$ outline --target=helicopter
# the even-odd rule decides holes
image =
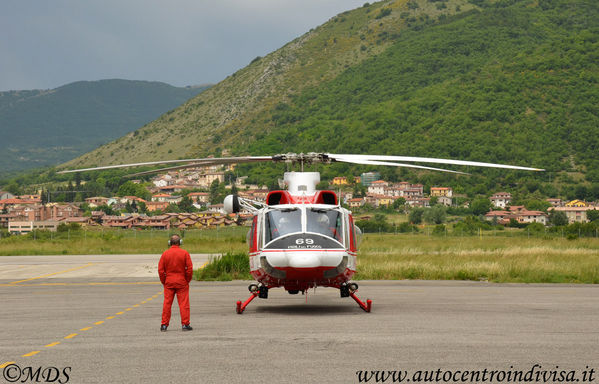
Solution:
[[[356,295],[359,285],[351,280],[357,269],[358,249],[362,233],[355,224],[350,211],[341,206],[337,195],[331,190],[316,190],[321,175],[317,172],[304,172],[304,166],[318,163],[329,164],[336,162],[369,165],[404,167],[462,174],[466,172],[420,165],[412,163],[428,163],[497,168],[531,171],[545,171],[537,168],[459,160],[404,156],[313,153],[289,153],[270,156],[255,156],[170,160],[107,166],[60,171],[66,173],[151,165],[185,163],[165,168],[130,174],[134,177],[160,172],[215,165],[263,162],[281,162],[300,166],[300,171],[284,172],[284,182],[288,189],[269,191],[264,203],[229,194],[223,202],[226,213],[237,213],[244,210],[253,215],[251,228],[247,235],[249,254],[250,273],[256,282],[249,285],[250,296],[246,301],[236,301],[236,312],[241,315],[255,298],[267,299],[270,288],[282,287],[290,294],[306,293],[308,289],[320,286],[339,289],[341,298],[351,297],[366,313],[372,310],[372,300],[363,301]]]

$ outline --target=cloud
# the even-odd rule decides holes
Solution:
[[[87,2],[75,0],[55,0],[51,2],[11,1],[0,3],[0,90],[32,88],[53,88],[76,80],[93,80],[105,78],[121,78],[164,81],[179,86],[218,81],[246,65],[256,56],[262,56],[276,49],[341,12],[361,5],[364,1],[346,0],[176,0],[168,2],[149,0]]]

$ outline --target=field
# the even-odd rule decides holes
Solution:
[[[357,279],[387,279],[466,280],[501,282],[550,283],[599,283],[599,238],[590,238],[567,240],[559,236],[551,237],[544,235],[532,236],[524,230],[514,231],[484,231],[477,235],[465,236],[433,236],[424,231],[414,234],[366,234],[361,245]],[[36,235],[35,239],[31,236],[12,237],[0,239],[0,256],[22,255],[83,254],[118,254],[161,253],[166,247],[169,231],[95,230]],[[246,252],[245,235],[248,229],[241,226],[217,229],[185,231],[184,236],[184,247],[192,253],[225,253],[238,254]],[[224,273],[223,279],[246,274]]]

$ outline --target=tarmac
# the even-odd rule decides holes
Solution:
[[[290,295],[281,289],[271,289],[268,299],[255,299],[241,316],[235,313],[235,302],[249,297],[248,282],[193,282],[190,287],[192,332],[182,332],[176,301],[169,330],[163,333],[159,331],[163,291],[155,271],[159,255],[94,255],[90,256],[0,256],[0,383],[9,382],[19,373],[20,383],[30,371],[60,372],[60,382],[83,383],[358,383],[365,373],[406,372],[411,382],[417,381],[417,372],[431,372],[451,380],[443,382],[483,382],[462,380],[464,372],[549,372],[573,372],[581,383],[599,369],[599,287],[591,285],[511,284],[449,281],[360,281],[359,297],[373,300],[372,313],[366,313],[350,298],[340,298],[338,290],[327,288],[311,289],[307,295]],[[199,267],[208,260],[209,255],[192,255],[194,266]],[[519,382],[498,379],[502,373],[495,373],[495,382]]]

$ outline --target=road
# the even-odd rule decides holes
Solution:
[[[175,303],[170,330],[164,333],[159,332],[162,297],[156,274],[157,255],[100,255],[96,256],[23,256],[0,257],[0,328],[0,366],[13,362],[20,367],[67,369],[70,383],[221,383],[225,382],[330,383],[357,383],[359,370],[407,370],[411,375],[418,370],[462,371],[467,370],[529,370],[538,363],[545,369],[574,370],[580,379],[584,370],[599,369],[599,287],[586,285],[535,285],[432,281],[360,281],[359,297],[373,299],[373,313],[365,313],[350,299],[340,299],[336,290],[321,287],[305,296],[291,296],[281,290],[271,290],[269,300],[254,300],[243,315],[236,315],[234,308],[235,300],[248,298],[247,282],[192,282],[190,290],[193,332],[183,332],[178,328],[179,314]],[[208,259],[208,255],[193,255],[194,265],[200,266]]]

